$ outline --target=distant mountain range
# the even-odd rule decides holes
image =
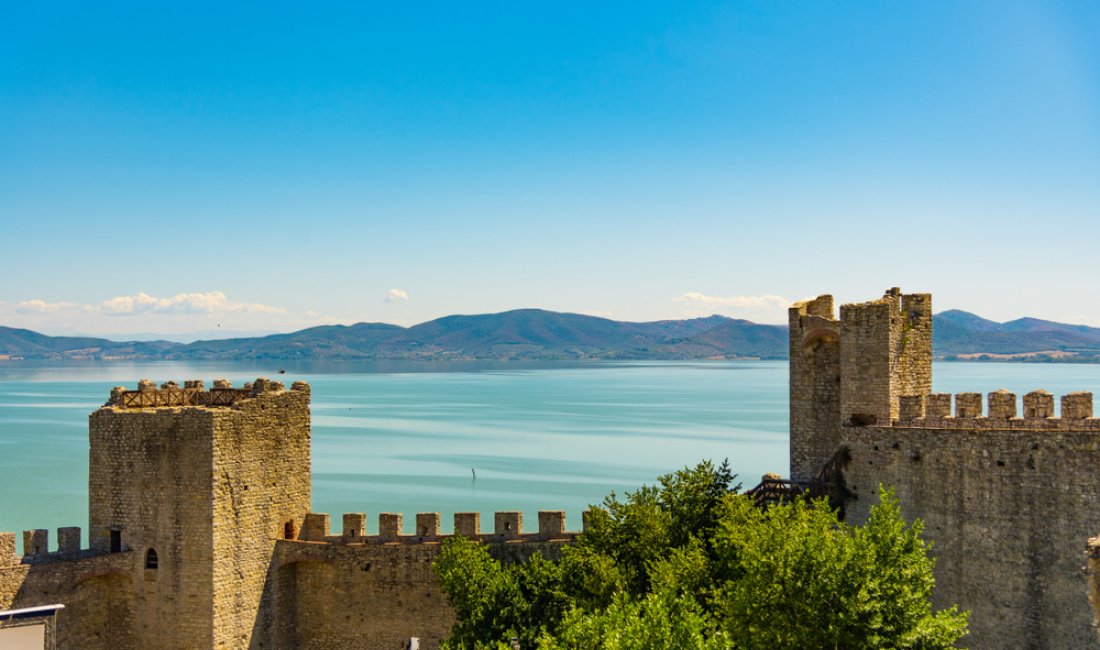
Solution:
[[[525,359],[538,360],[611,359],[634,360],[734,358],[784,359],[788,354],[787,326],[759,324],[721,316],[637,323],[534,309],[523,309],[494,314],[444,317],[407,328],[383,323],[321,326],[286,334],[180,343],[165,341],[116,341],[86,337],[53,337],[27,330],[0,326],[0,359],[160,359],[191,360],[298,359]],[[1100,361],[1100,329],[1026,318],[1000,324],[963,311],[951,310],[935,315],[933,346],[937,357],[967,359],[1019,359],[1039,361]]]

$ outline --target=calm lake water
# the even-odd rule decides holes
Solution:
[[[343,512],[367,512],[369,530],[376,531],[378,512],[404,512],[409,531],[415,512],[440,511],[447,531],[454,511],[480,511],[490,526],[492,511],[523,510],[532,524],[539,509],[564,509],[569,529],[580,529],[580,513],[612,490],[622,493],[678,468],[706,459],[728,459],[746,488],[754,486],[764,472],[787,473],[787,362],[740,362],[649,362],[573,364],[525,363],[318,363],[287,366],[283,381],[307,380],[313,388],[313,510],[331,513],[336,528]],[[87,526],[87,415],[106,400],[113,385],[135,386],[138,379],[170,380],[230,378],[236,386],[260,376],[273,377],[280,365],[172,362],[57,364],[0,361],[0,530],[15,531],[71,525]],[[1019,395],[1043,387],[1056,395],[1075,390],[1100,391],[1100,365],[944,363],[935,364],[935,389],[948,392],[1011,389]]]

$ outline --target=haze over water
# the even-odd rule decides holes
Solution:
[[[275,375],[279,365],[250,363],[0,363],[0,531],[87,524],[87,415],[106,400],[113,385],[136,386],[137,379],[171,380],[229,378],[238,386],[259,376],[310,382],[312,389],[313,510],[330,513],[336,529],[343,512],[367,512],[369,531],[376,531],[378,512],[404,512],[409,532],[416,512],[441,512],[444,529],[449,531],[453,511],[481,511],[484,529],[490,527],[494,510],[523,510],[532,529],[539,509],[565,509],[568,529],[580,529],[580,513],[612,490],[621,493],[655,481],[657,476],[704,459],[728,459],[745,488],[754,486],[764,472],[787,473],[787,362],[723,361],[565,364],[504,362],[436,363],[317,363],[286,366],[286,375]],[[1003,387],[1020,394],[1042,387],[1057,395],[1076,390],[1100,391],[1100,365],[944,363],[934,365],[935,390],[950,392],[973,390],[985,393]]]

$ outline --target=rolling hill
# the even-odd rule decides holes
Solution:
[[[52,337],[28,330],[0,326],[0,359],[167,359],[192,360],[287,359],[625,359],[787,358],[787,326],[761,324],[720,316],[683,320],[625,322],[585,315],[533,309],[520,309],[494,314],[448,316],[409,327],[379,323],[321,326],[289,333],[257,337],[197,341],[186,344],[163,341],[120,342],[90,337]],[[1025,358],[1031,360],[1069,360],[1100,361],[1100,329],[1027,318],[1000,324],[963,311],[951,310],[935,315],[933,347],[939,358]]]

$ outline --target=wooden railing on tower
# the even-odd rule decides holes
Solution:
[[[795,481],[781,478],[777,475],[764,476],[760,484],[745,493],[753,498],[758,507],[765,507],[799,498],[813,500],[811,499],[827,498],[831,507],[840,511],[842,519],[844,502],[849,495],[844,487],[840,471],[850,458],[847,448],[842,448],[827,462],[811,481]]]

